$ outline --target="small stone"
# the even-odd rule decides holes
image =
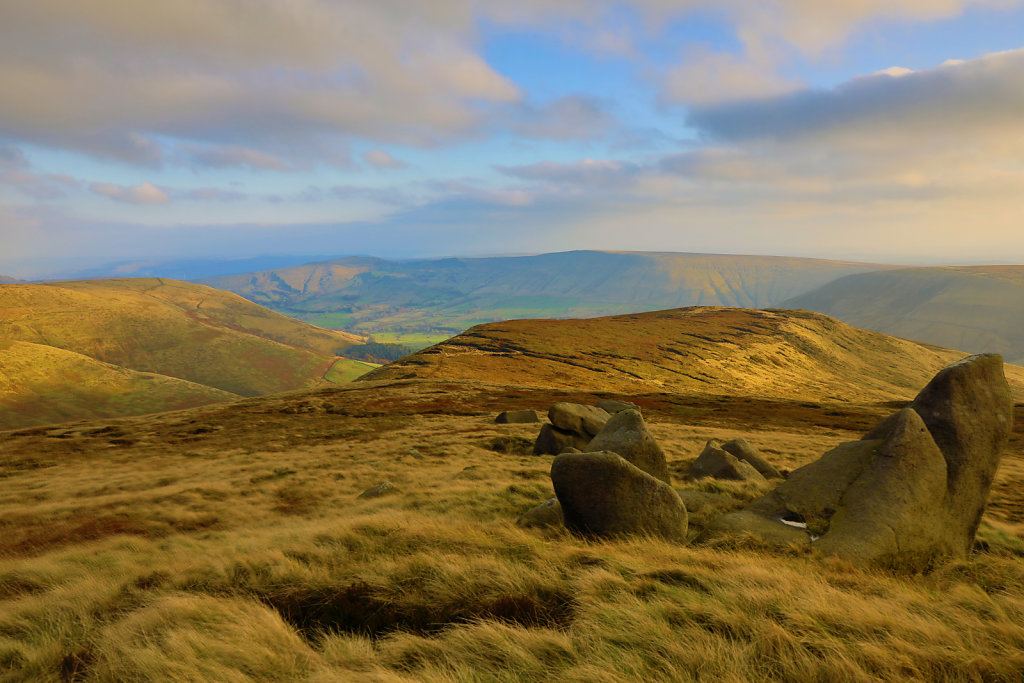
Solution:
[[[497,424],[511,424],[536,423],[540,421],[535,410],[513,410],[511,411],[505,411],[496,416],[494,422]]]
[[[596,404],[596,407],[601,409],[612,415],[627,410],[639,410],[639,407],[635,403],[626,401],[614,400],[602,400]]]
[[[556,496],[529,510],[516,520],[516,525],[526,528],[538,528],[557,527],[562,525],[564,521],[561,505]]]
[[[389,480],[366,490],[357,496],[357,499],[370,499],[392,494],[394,493],[398,493],[398,489]]]

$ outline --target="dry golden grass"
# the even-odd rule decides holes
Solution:
[[[963,357],[964,353],[855,328],[823,315],[801,311],[697,307],[579,320],[514,320],[477,326],[453,338],[369,373],[364,379],[385,379],[486,380],[497,383],[563,388],[582,387],[632,394],[644,392],[675,392],[809,401],[858,402],[902,399],[913,396],[938,370]],[[1006,374],[1016,393],[1024,396],[1024,369],[1007,365]]]
[[[0,434],[0,676],[1,680],[172,681],[249,680],[348,681],[901,680],[1018,681],[1024,673],[1024,493],[1016,484],[1024,468],[1019,429],[1004,460],[976,556],[920,576],[868,571],[801,552],[773,552],[743,540],[715,547],[680,546],[642,537],[594,543],[558,530],[524,530],[512,523],[520,513],[551,496],[550,459],[515,452],[536,435],[537,425],[492,425],[498,408],[544,408],[555,400],[594,401],[608,394],[513,388],[471,383],[409,381],[320,390],[148,417],[37,428]],[[893,407],[882,403],[838,406],[648,393],[636,396],[678,476],[710,437],[745,436],[785,469],[806,462],[840,441],[852,438]],[[676,487],[708,493],[708,509],[694,510],[693,524],[759,495],[752,485],[683,482],[677,475]],[[375,499],[357,500],[358,493],[384,481],[394,482],[397,492]]]

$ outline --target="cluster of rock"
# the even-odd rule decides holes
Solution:
[[[965,557],[972,546],[1002,450],[1012,429],[1013,403],[1000,355],[986,354],[968,357],[940,371],[909,406],[884,420],[858,441],[841,444],[818,460],[794,471],[784,482],[746,508],[709,519],[698,540],[711,540],[725,535],[752,534],[769,543],[809,545],[822,552],[862,563],[918,569],[927,567],[940,557]],[[526,513],[518,522],[525,526],[561,524],[574,532],[591,535],[650,534],[683,542],[689,518],[680,494],[672,488],[666,458],[635,406],[557,403],[552,407],[535,445],[535,453],[556,454],[550,471],[556,497]],[[688,474],[695,479],[705,477],[760,482],[782,478],[781,473],[742,438],[724,442],[709,440]]]
[[[709,477],[720,479],[763,482],[769,479],[782,479],[782,474],[744,439],[738,438],[723,443],[714,439],[709,440],[701,453],[691,467],[689,476],[694,479]]]
[[[1013,400],[1003,373],[1002,358],[994,353],[968,357],[940,371],[909,406],[882,421],[860,440],[841,444],[816,461],[794,471],[784,483],[743,510],[719,517],[702,534],[707,539],[725,534],[750,533],[769,542],[807,544],[824,553],[872,564],[921,570],[941,557],[965,557],[971,548],[1003,448],[1012,428]]]
[[[533,451],[539,454],[557,454],[550,470],[556,497],[526,513],[518,522],[525,526],[563,524],[572,531],[582,534],[604,536],[633,533],[650,534],[680,541],[685,539],[687,528],[687,513],[680,497],[672,487],[665,454],[647,427],[636,405],[623,402],[608,401],[596,406],[557,402],[548,412],[550,424],[544,424]]]

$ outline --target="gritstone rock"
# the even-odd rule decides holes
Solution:
[[[634,403],[625,401],[613,400],[602,400],[596,404],[596,407],[605,411],[610,414],[614,414],[622,411],[631,409],[635,410],[639,410],[639,407]]]
[[[994,353],[968,357],[940,371],[909,406],[881,422],[860,441],[843,443],[816,461],[794,471],[786,482],[742,511],[726,515],[712,522],[705,537],[732,532],[752,532],[771,541],[805,543],[826,553],[869,564],[917,569],[926,568],[942,557],[965,558],[971,547],[1000,457],[1012,426],[1012,397],[1004,376],[1002,358]]]
[[[743,481],[755,481],[762,482],[767,479],[750,463],[742,460],[732,453],[725,450],[719,441],[713,439],[708,441],[705,447],[691,467],[688,475],[694,479],[709,477],[720,479]]]
[[[562,454],[554,459],[551,471],[552,482],[563,513],[565,526],[576,533],[601,536],[647,533],[680,542],[684,541],[687,529],[687,512],[679,496],[671,486],[639,469],[616,454],[610,452]]]
[[[556,455],[563,452],[569,448],[576,448],[581,449],[585,448],[592,438],[586,435],[581,435],[574,432],[562,430],[550,424],[544,424],[541,429],[533,449],[534,455],[551,454]]]
[[[514,410],[510,411],[505,411],[496,416],[494,422],[497,424],[508,424],[531,423],[539,422],[538,416],[534,410]]]
[[[398,490],[391,482],[387,481],[366,490],[357,496],[357,499],[371,499],[398,492]]]
[[[529,510],[516,520],[516,525],[526,528],[551,527],[561,526],[564,521],[562,510],[557,498],[552,498],[547,501]]]
[[[551,424],[562,430],[592,437],[596,435],[604,426],[610,417],[609,413],[597,407],[563,402],[559,402],[551,406],[548,414]]]
[[[665,454],[648,429],[639,411],[634,409],[627,409],[613,415],[607,422],[604,427],[589,443],[584,450],[589,452],[610,451],[616,453],[641,470],[670,485],[671,481]]]
[[[766,478],[770,478],[783,479],[781,473],[769,462],[748,442],[742,438],[736,438],[721,444],[720,448],[725,451],[732,454],[738,459],[750,465]]]

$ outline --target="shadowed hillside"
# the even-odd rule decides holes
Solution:
[[[965,354],[858,329],[816,313],[774,310],[770,311],[699,307],[583,320],[521,320],[483,325],[364,376],[363,380],[408,378],[465,379],[521,385],[583,388],[620,392],[665,391],[811,400],[887,400],[909,398],[939,369]],[[1024,378],[1024,370],[1007,369],[1012,381]]]
[[[952,267],[903,269],[847,276],[785,302],[784,307],[819,311],[863,328],[973,352],[992,351],[1002,353],[1010,363],[1024,363],[1024,266],[990,266],[986,267]]]
[[[578,251],[521,257],[465,258],[395,262],[366,258],[350,258],[256,273],[203,280],[207,284],[241,294],[253,301],[322,326],[373,334],[378,341],[434,341],[457,333],[474,324],[506,319],[549,317],[584,317],[694,305],[714,305],[756,308],[770,306],[847,274],[890,267],[878,265],[796,258],[695,254]]]
[[[133,279],[41,284],[11,284],[0,287],[0,339],[9,346],[0,352],[1,403],[6,407],[0,425],[36,424],[54,419],[135,414],[303,388],[327,381],[348,381],[371,368],[366,364],[338,358],[334,352],[359,340],[348,334],[321,329],[260,307],[236,295],[200,285],[155,279]]]

